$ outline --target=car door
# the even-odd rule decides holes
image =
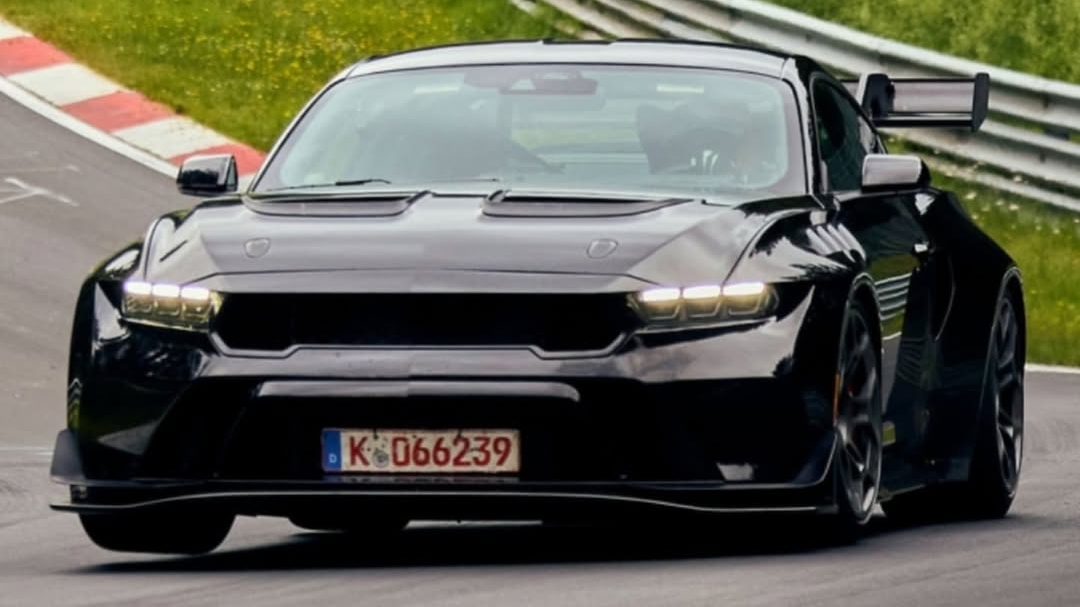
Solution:
[[[832,217],[830,229],[850,233],[861,247],[866,260],[866,270],[874,282],[881,318],[882,342],[882,388],[885,425],[883,431],[885,444],[904,452],[918,449],[925,425],[924,360],[932,348],[933,334],[931,306],[934,301],[935,248],[921,222],[920,205],[929,194],[921,192],[859,194],[863,161],[867,154],[886,152],[883,143],[850,94],[836,81],[824,75],[811,80],[811,95],[822,179],[819,185],[824,195],[838,202],[838,212]]]

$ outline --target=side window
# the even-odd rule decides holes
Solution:
[[[829,190],[840,191],[857,189],[860,183],[863,158],[867,155],[880,150],[879,140],[870,124],[863,118],[852,101],[831,84],[822,80],[816,80],[812,90],[816,128],[820,153],[827,173]]]

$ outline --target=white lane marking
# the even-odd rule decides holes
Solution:
[[[81,172],[78,166],[71,164],[60,166],[61,167],[44,167],[22,168],[10,168],[10,167],[2,169],[4,172],[24,174],[27,173],[45,173],[68,172]]]
[[[45,458],[51,458],[53,455],[53,448],[49,447],[10,446],[0,446],[0,454],[29,454],[34,457]]]
[[[124,90],[120,85],[79,64],[65,63],[22,72],[7,77],[9,79],[54,104],[60,106],[95,98]]]
[[[0,162],[3,162],[16,160],[20,160],[20,161],[33,158],[41,156],[39,151],[27,151],[21,153],[10,155],[0,156]]]
[[[171,163],[112,136],[76,118],[29,92],[10,80],[0,77],[0,92],[22,106],[59,126],[96,144],[120,155],[134,162],[171,178],[175,178],[178,168]]]
[[[135,146],[146,150],[160,157],[169,158],[232,142],[231,140],[220,134],[185,117],[175,116],[113,131],[112,135]]]
[[[0,20],[0,40],[21,37],[30,35],[29,33],[21,29],[6,21]]]
[[[1030,363],[1025,365],[1025,370],[1030,372],[1049,373],[1076,375],[1080,375],[1080,368],[1064,366]]]
[[[28,198],[35,195],[37,193],[33,192],[22,191],[21,193],[15,193],[8,196],[0,198],[0,205]],[[0,193],[4,193],[4,191],[0,189]]]
[[[48,198],[74,207],[79,205],[68,197],[51,191],[44,188],[32,185],[14,177],[7,177],[3,181],[14,188],[6,188],[0,185],[0,205],[37,196]]]

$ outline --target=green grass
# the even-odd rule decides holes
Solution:
[[[1032,362],[1055,364],[1080,365],[1080,278],[1080,215],[1004,194],[999,191],[946,176],[938,171],[933,171],[933,182],[939,187],[953,190],[978,225],[1006,249],[1016,260],[1023,274],[1029,326],[1028,357]]]
[[[0,14],[117,80],[244,142],[265,150],[299,108],[329,77],[359,57],[422,45],[474,39],[564,36],[501,0],[189,0],[4,0]],[[780,0],[781,4],[820,14],[881,34],[990,62],[1060,78],[1080,80],[1080,62],[1056,61],[1053,57],[1068,57],[1072,41],[1080,38],[1080,2],[1060,0],[1024,4],[993,0],[977,3],[934,0]],[[938,185],[955,190],[976,221],[1017,259],[1026,278],[1030,328],[1030,359],[1043,363],[1080,364],[1080,244],[1080,216],[935,173]]]
[[[1080,62],[1074,59],[1080,34],[1080,2],[1073,0],[1043,0],[1023,2],[1012,0],[773,0],[774,3],[877,35],[998,66],[1072,82],[1080,82]]]
[[[501,0],[2,0],[1,16],[53,43],[104,74],[260,150],[268,148],[305,101],[333,75],[362,56],[445,42],[520,37],[557,37],[553,28]]]
[[[1015,2],[1011,0],[980,0],[972,3],[954,0],[771,0],[777,4],[887,38],[991,64],[1065,81],[1080,82],[1080,61],[1070,61],[1080,37],[1080,2],[1073,0],[1043,0],[1039,2]],[[937,185],[954,190],[979,225],[1011,253],[1024,272],[1029,321],[1029,358],[1037,362],[1080,365],[1080,259],[1080,215],[1071,213],[934,172]]]

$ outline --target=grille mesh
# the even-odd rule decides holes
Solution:
[[[633,328],[636,318],[621,294],[578,295],[570,294],[233,294],[227,296],[213,328],[229,348],[255,350],[282,350],[295,345],[433,347],[448,346],[534,346],[550,352],[597,350],[607,348],[623,333]]]

